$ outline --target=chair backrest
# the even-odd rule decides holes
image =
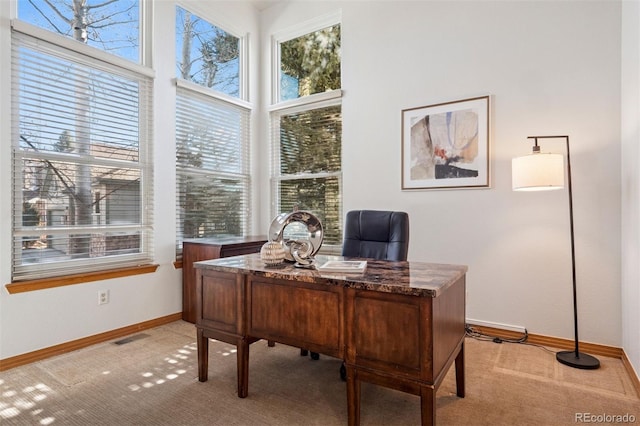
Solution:
[[[345,221],[345,228],[342,255],[348,257],[357,257],[399,261],[406,261],[408,253],[409,237],[409,218],[407,212],[366,210],[354,210],[347,213]]]

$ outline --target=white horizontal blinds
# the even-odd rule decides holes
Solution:
[[[136,265],[152,261],[152,173],[150,159],[151,99],[152,79],[110,64],[65,50],[47,42],[14,31],[12,49],[12,81],[14,206],[13,280],[31,279]]]
[[[341,218],[341,147],[342,121],[341,106],[339,100],[331,105],[326,105],[312,109],[293,109],[283,110],[272,113],[274,149],[274,170],[276,170],[274,192],[277,196],[278,211],[309,210],[318,216],[323,223],[325,243],[329,245],[339,245],[342,239]]]
[[[178,201],[177,206],[177,253],[180,258],[182,239],[196,238],[246,235],[248,227],[250,191],[249,151],[250,117],[250,109],[183,87],[178,87],[176,107],[176,159]]]

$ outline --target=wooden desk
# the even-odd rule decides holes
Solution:
[[[344,359],[347,372],[347,404],[349,425],[358,425],[360,420],[360,383],[364,381],[421,396],[422,425],[435,425],[436,392],[450,366],[455,362],[457,395],[464,398],[465,277],[467,266],[368,260],[367,271],[362,275],[329,274],[311,270],[294,268],[291,264],[276,268],[265,267],[257,254],[196,263],[197,335],[199,380],[203,382],[208,380],[208,339],[212,338],[237,346],[238,395],[241,399],[248,395],[249,345],[261,338]],[[326,259],[319,255],[319,263]]]
[[[193,262],[254,253],[259,253],[262,246],[267,240],[267,236],[250,236],[244,237],[205,238],[189,239],[183,241],[182,273],[183,283],[183,306],[182,319],[195,324],[196,318],[196,296],[195,271],[193,267]]]

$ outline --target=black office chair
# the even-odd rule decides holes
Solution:
[[[370,258],[382,260],[403,261],[407,260],[409,240],[409,218],[407,213],[395,211],[355,210],[347,213],[346,217],[342,255],[346,257],[353,257]]]
[[[342,255],[346,257],[367,258],[380,260],[407,261],[409,241],[409,218],[407,212],[391,211],[363,210],[354,210],[347,213],[344,225],[344,235]],[[340,369],[340,377],[346,381],[346,369],[343,363]],[[311,358],[316,359],[320,358],[317,353],[311,352]],[[306,355],[306,351],[301,349],[301,355]]]

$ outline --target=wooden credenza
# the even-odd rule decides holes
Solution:
[[[190,239],[183,241],[182,275],[183,279],[183,304],[182,319],[192,323],[196,323],[196,297],[195,293],[196,287],[195,281],[196,277],[193,263],[198,261],[222,258],[253,253],[259,253],[262,246],[267,240],[266,236],[251,236],[247,237],[208,238],[194,239]]]
[[[237,346],[237,388],[240,399],[248,396],[249,344],[261,339],[278,342],[343,359],[347,370],[347,408],[349,425],[358,425],[360,420],[360,385],[364,381],[421,396],[422,425],[435,425],[436,391],[451,365],[455,364],[457,395],[464,398],[465,277],[467,266],[369,260],[363,275],[347,275],[294,268],[291,264],[275,268],[264,267],[258,254],[196,263],[197,335],[199,381],[208,381],[208,346],[210,337]]]

